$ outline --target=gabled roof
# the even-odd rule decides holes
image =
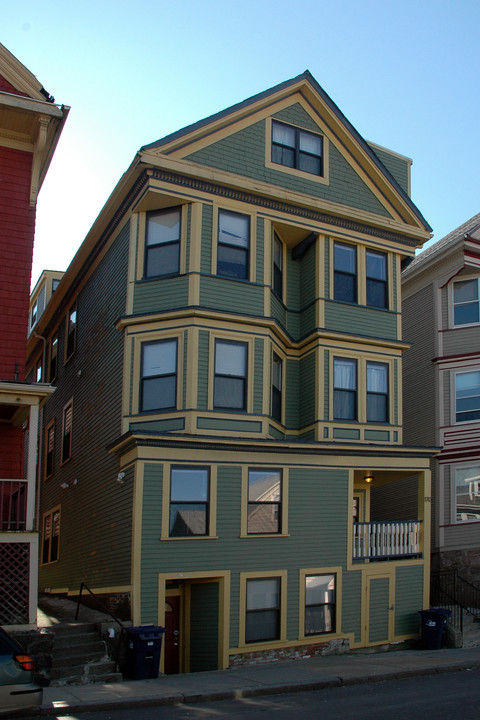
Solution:
[[[68,107],[55,105],[54,100],[30,71],[0,43],[0,144],[33,153],[30,194],[30,204],[34,205],[55,150],[69,111]]]
[[[224,129],[228,126],[270,104],[296,92],[301,94],[307,101],[311,107],[322,107],[326,108],[332,120],[333,131],[349,150],[359,158],[360,164],[366,160],[376,171],[376,180],[381,194],[389,195],[390,201],[394,196],[397,203],[397,208],[404,207],[398,211],[400,216],[413,216],[421,229],[429,233],[433,230],[408,195],[381,161],[373,149],[358,132],[307,69],[305,72],[217,113],[142,147],[140,151],[149,152],[159,151],[167,155],[180,152],[193,143],[212,134],[216,130]]]
[[[433,263],[443,254],[445,254],[456,245],[460,245],[470,238],[478,242],[480,241],[480,213],[478,213],[471,218],[417,255],[403,272],[403,276],[405,277],[416,271],[420,270],[424,265]]]
[[[33,99],[54,103],[54,99],[43,87],[37,79],[5,46],[0,43],[0,75],[4,77],[12,87],[17,90],[18,94],[25,95]]]

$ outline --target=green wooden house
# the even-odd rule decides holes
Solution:
[[[160,667],[167,673],[212,669],[269,658],[300,657],[337,649],[368,647],[417,637],[419,610],[428,605],[430,464],[432,449],[402,445],[402,354],[400,286],[400,264],[430,237],[430,228],[409,197],[410,160],[364,141],[311,75],[307,72],[141,149],[113,191],[48,304],[29,343],[29,364],[33,369],[42,358],[46,379],[57,388],[42,417],[40,591],[76,595],[82,582],[116,607],[128,604],[133,624],[157,624],[167,628]],[[407,500],[398,516],[398,495]]]

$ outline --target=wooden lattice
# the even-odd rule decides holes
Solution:
[[[28,624],[29,620],[29,581],[30,547],[29,543],[0,543],[0,625],[11,625]]]

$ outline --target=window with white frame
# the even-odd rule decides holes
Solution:
[[[388,422],[389,409],[388,404],[388,365],[384,363],[372,362],[367,362],[366,368],[367,376],[367,422],[373,422],[384,423]]]
[[[333,396],[334,410],[334,420],[357,420],[357,363],[355,359],[335,357],[334,360],[334,392]]]
[[[453,283],[453,322],[454,326],[468,325],[473,324],[480,323],[480,278],[474,278],[455,282]]]
[[[463,372],[457,372],[455,375],[455,419],[456,423],[480,420],[480,369],[478,370]]]
[[[250,231],[250,216],[231,211],[219,210],[218,219],[217,269],[217,275],[238,279],[248,279],[249,275]]]
[[[159,211],[147,213],[147,221],[145,251],[145,278],[150,278],[178,274],[180,265],[181,208],[177,207]]]
[[[209,533],[210,480],[208,468],[175,467],[171,469],[170,490],[169,537],[205,536]]]
[[[158,341],[146,342],[142,344],[140,392],[140,411],[149,412],[171,409],[176,407],[177,382],[177,339],[170,339]]]
[[[336,606],[336,591],[335,584],[336,578],[335,574],[322,574],[320,575],[306,575],[305,580],[305,623],[304,632],[306,636],[311,635],[335,632],[336,628],[335,612]]]
[[[247,579],[246,586],[246,606],[245,639],[246,643],[276,640],[280,638],[281,588],[281,577],[265,577]]]
[[[480,520],[480,464],[466,467],[459,467],[455,469],[455,522],[468,522]]]
[[[272,149],[271,162],[322,177],[324,173],[323,164],[323,139],[321,135],[304,130],[298,127],[285,124],[274,120],[272,124]]]
[[[263,470],[251,469],[248,475],[248,501],[247,524],[247,534],[278,534],[282,532],[282,475],[280,470],[261,469]]]
[[[214,386],[214,405],[215,409],[246,410],[247,378],[247,364],[248,348],[247,343],[223,340],[216,340],[215,345],[215,356],[214,365],[215,369]]]

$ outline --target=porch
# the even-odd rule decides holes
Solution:
[[[421,556],[420,543],[420,537],[421,521],[392,521],[390,522],[354,522],[353,527],[353,542],[352,547],[354,560],[383,560],[387,559],[417,557]]]
[[[27,486],[27,482],[19,480],[0,480],[0,532],[17,532],[26,530]]]

